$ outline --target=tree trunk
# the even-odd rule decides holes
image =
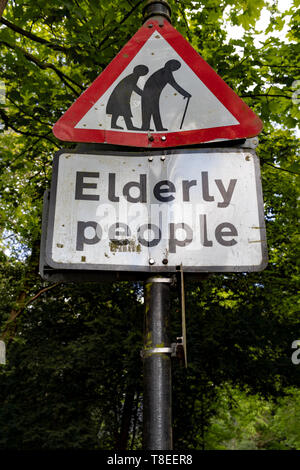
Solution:
[[[122,416],[121,427],[119,437],[119,441],[117,444],[117,450],[127,450],[128,439],[129,439],[130,426],[132,418],[132,414],[134,402],[134,395],[135,393],[134,388],[129,386],[127,389],[126,394],[123,410]]]
[[[28,266],[25,274],[21,283],[20,289],[17,293],[15,302],[8,319],[0,336],[0,339],[6,342],[10,342],[14,336],[16,327],[16,321],[17,317],[21,314],[26,306],[26,300],[29,296],[30,290],[35,283],[38,275],[39,263],[39,258],[40,242],[38,238],[33,244],[32,253],[28,262]]]

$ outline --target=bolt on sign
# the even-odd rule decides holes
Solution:
[[[186,272],[260,271],[266,266],[267,256],[262,194],[258,159],[253,150],[240,148],[214,149],[196,149],[152,151],[150,156],[142,152],[129,153],[109,151],[86,153],[76,151],[62,150],[55,154],[46,245],[46,262],[53,269],[116,271],[172,272],[181,264]]]
[[[140,147],[161,148],[191,145],[203,142],[213,142],[246,138],[258,135],[262,128],[262,122],[245,103],[217,74],[167,20],[158,21],[150,19],[143,25],[99,76],[65,113],[54,126],[53,131],[56,137],[65,141],[103,143]]]

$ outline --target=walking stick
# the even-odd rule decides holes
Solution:
[[[189,103],[191,96],[189,96],[187,100],[187,101],[184,112],[180,127],[181,130],[183,125],[183,124],[186,114]]]

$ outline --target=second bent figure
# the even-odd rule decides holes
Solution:
[[[191,94],[183,89],[176,81],[172,73],[181,67],[181,63],[177,60],[173,59],[166,62],[165,66],[152,74],[147,80],[142,91],[137,85],[137,82],[140,77],[146,75],[149,71],[148,67],[144,65],[139,65],[134,68],[133,73],[122,79],[114,89],[111,94],[106,107],[106,114],[111,114],[111,128],[116,129],[124,129],[116,124],[119,116],[123,116],[127,129],[130,130],[151,131],[150,126],[152,117],[156,132],[169,130],[163,126],[160,110],[160,97],[164,88],[169,84],[179,93],[185,98],[191,98]],[[141,96],[141,115],[142,123],[141,128],[135,127],[132,122],[132,114],[130,102],[131,96],[134,91]]]

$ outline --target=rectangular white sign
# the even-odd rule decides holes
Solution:
[[[56,269],[78,269],[161,272],[174,272],[181,263],[185,272],[259,271],[265,268],[267,261],[266,240],[259,166],[258,159],[253,150],[237,148],[223,149],[169,150],[129,154],[105,151],[91,154],[64,150],[55,155],[46,246],[46,261],[49,266]]]

